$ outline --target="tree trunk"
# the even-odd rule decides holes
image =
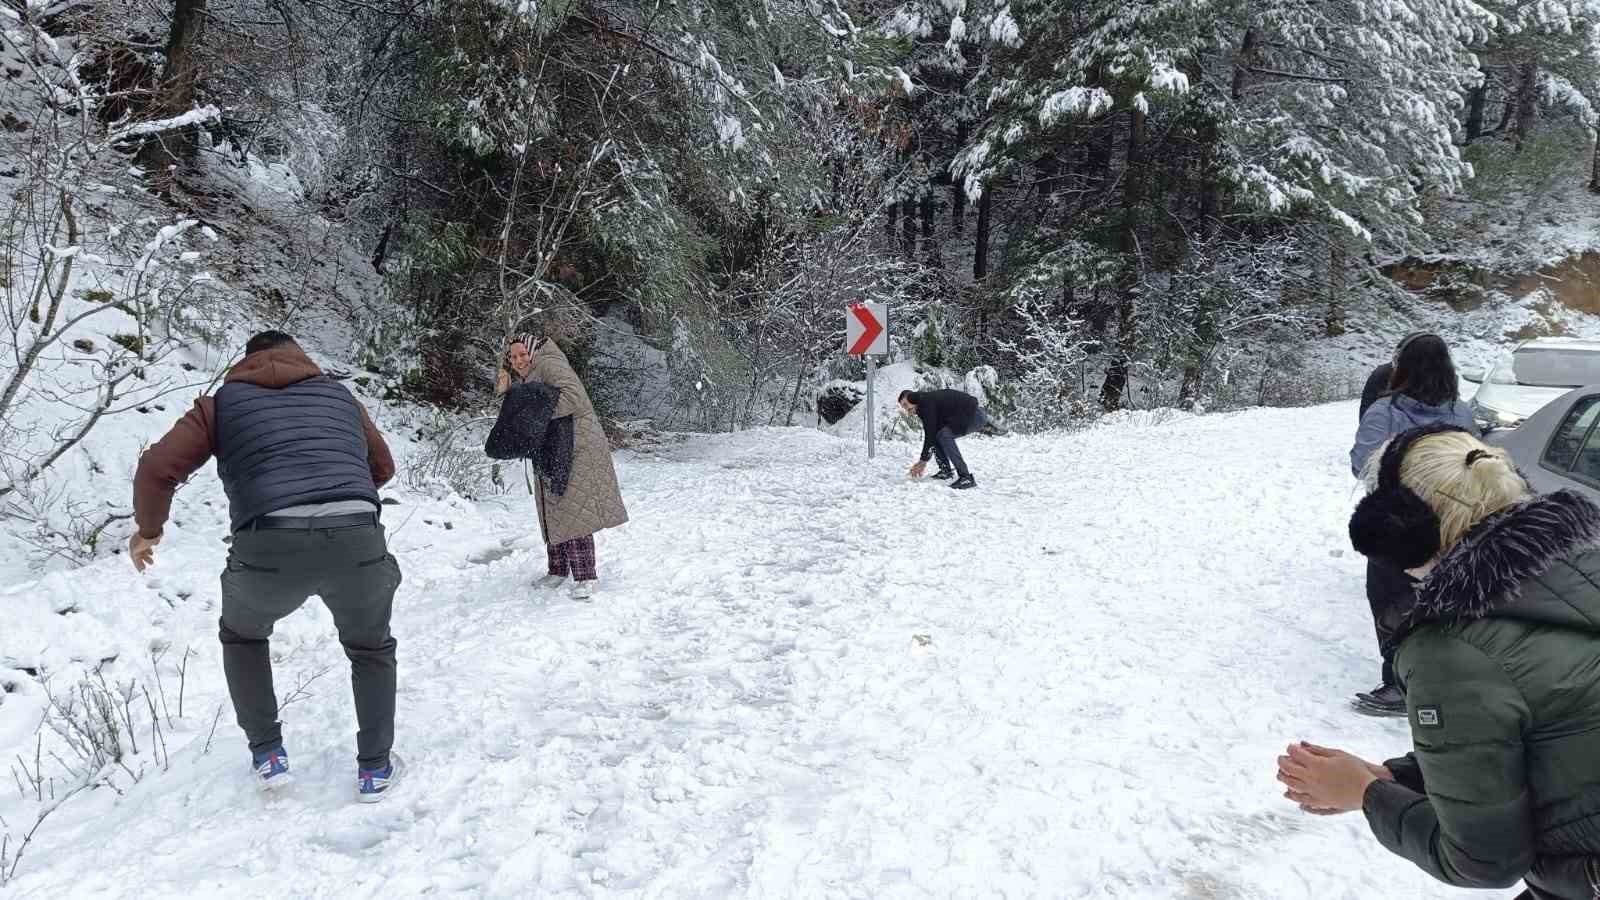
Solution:
[[[888,205],[888,214],[886,218],[886,229],[888,236],[891,240],[895,238],[897,231],[898,219],[901,206],[900,201],[891,201]]]
[[[1600,133],[1597,133],[1597,137],[1595,142],[1592,175],[1589,190],[1595,193],[1600,193]]]
[[[1218,163],[1217,147],[1219,136],[1216,124],[1212,122],[1206,126],[1202,135],[1202,144],[1200,160],[1199,225],[1198,234],[1202,241],[1207,240],[1215,234],[1220,221],[1221,172]]]
[[[166,51],[166,62],[152,112],[156,119],[180,117],[194,107],[199,66],[196,49],[203,35],[207,0],[176,0]],[[155,176],[158,189],[164,192],[170,188],[172,169],[192,156],[194,151],[193,126],[152,136],[141,149],[138,162]]]
[[[1527,61],[1519,68],[1516,106],[1515,137],[1515,147],[1520,152],[1531,134],[1537,111],[1537,79],[1538,69],[1536,61]]]
[[[904,202],[902,218],[903,227],[902,246],[904,252],[910,260],[915,261],[917,254],[917,203],[915,199],[908,198]]]
[[[803,358],[798,371],[788,410],[783,425],[787,427],[793,426],[794,412],[798,405],[798,400],[801,394],[805,378],[810,369],[811,362],[809,354]],[[819,412],[818,416],[820,424],[821,417]]]
[[[375,251],[371,264],[377,274],[387,274],[384,269],[384,264],[387,258],[388,246],[396,225],[397,220],[391,220],[385,227]]]
[[[1320,230],[1326,245],[1326,252],[1317,254],[1325,264],[1322,274],[1327,306],[1325,333],[1328,338],[1341,337],[1346,331],[1343,297],[1344,234],[1335,230],[1330,226],[1324,225]]]
[[[1192,363],[1184,367],[1177,405],[1181,408],[1191,408],[1198,398],[1200,368]]]
[[[1047,206],[1051,205],[1056,195],[1063,186],[1065,165],[1059,156],[1052,152],[1042,156],[1036,161],[1035,166],[1043,176],[1040,182],[1042,198]]]
[[[1114,177],[1110,167],[1114,155],[1115,129],[1111,127],[1102,127],[1099,134],[1092,137],[1090,141],[1086,166],[1088,176],[1096,178],[1102,186],[1109,186]]]
[[[991,226],[991,211],[993,190],[991,186],[984,190],[978,201],[977,229],[973,269],[974,279],[981,282],[987,277],[989,271],[988,260]]]
[[[1249,69],[1255,65],[1259,52],[1259,38],[1254,28],[1246,30],[1234,67],[1231,89],[1231,96],[1234,101],[1241,100],[1249,84]]]
[[[1109,411],[1121,408],[1127,383],[1133,348],[1134,295],[1140,270],[1139,261],[1138,221],[1144,198],[1144,182],[1146,175],[1143,159],[1147,116],[1140,108],[1131,109],[1124,188],[1121,246],[1126,271],[1118,292],[1118,314],[1119,344],[1117,358],[1108,370],[1101,397],[1102,406]]]
[[[963,177],[952,175],[952,204],[953,208],[952,221],[953,231],[956,236],[964,235],[964,217],[966,212],[967,200]],[[965,149],[969,134],[968,124],[962,121],[958,126],[957,140],[958,152]]]
[[[1069,314],[1082,318],[1088,323],[1093,342],[1084,349],[1093,355],[1104,352],[1106,331],[1113,305],[1107,302],[1104,288],[1097,286],[1081,292],[1074,286],[1067,286],[1066,292]],[[1116,177],[1111,167],[1117,131],[1115,127],[1103,124],[1085,135],[1084,158],[1081,174],[1083,184],[1093,183],[1103,188],[1109,188]],[[1086,207],[1098,208],[1103,200],[1086,196],[1074,206],[1080,209]]]
[[[1517,104],[1514,90],[1509,92],[1504,102],[1501,120],[1492,133],[1497,134],[1503,134],[1510,129],[1517,110]]]
[[[1468,116],[1466,122],[1466,142],[1470,144],[1482,137],[1484,129],[1484,120],[1488,89],[1488,71],[1482,71],[1483,82],[1469,92]]]
[[[918,257],[931,266],[938,267],[940,263],[939,246],[935,239],[935,223],[936,205],[934,192],[931,188],[923,194],[921,201],[921,227],[922,250]]]

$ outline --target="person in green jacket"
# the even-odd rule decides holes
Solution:
[[[1454,426],[1434,425],[1399,434],[1384,446],[1373,490],[1359,504],[1350,522],[1351,543],[1364,555],[1409,571],[1421,581],[1394,637],[1396,669],[1405,698],[1414,751],[1378,766],[1341,751],[1299,742],[1278,759],[1278,778],[1287,788],[1285,796],[1309,813],[1328,815],[1361,809],[1378,841],[1444,883],[1467,888],[1505,888],[1523,880],[1527,900],[1600,897],[1600,546],[1600,507],[1571,490],[1535,496],[1507,455]]]

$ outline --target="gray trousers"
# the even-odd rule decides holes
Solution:
[[[340,640],[351,665],[351,678],[358,724],[358,763],[362,769],[384,769],[393,741],[396,681],[396,643],[389,630],[393,597],[403,578],[395,558],[388,553],[381,524],[333,529],[289,530],[253,530],[248,527],[236,532],[221,579],[222,603],[220,630],[225,673],[238,724],[245,733],[252,752],[268,751],[283,742],[268,642],[276,622],[298,609],[313,594],[320,596],[334,618]]]

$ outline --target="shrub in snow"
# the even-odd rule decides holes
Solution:
[[[963,390],[977,398],[989,416],[998,424],[1005,425],[1010,422],[1016,412],[1019,395],[1017,384],[1002,380],[997,370],[993,366],[984,365],[971,370],[964,379]]]
[[[914,361],[921,367],[939,368],[946,365],[949,358],[953,324],[948,306],[940,302],[927,304],[922,321],[918,323],[912,333],[911,350]]]
[[[829,425],[834,424],[842,419],[861,402],[865,392],[862,387],[849,382],[835,381],[830,383],[818,394],[815,405],[818,416]]]
[[[421,447],[410,458],[401,474],[403,482],[412,489],[441,500],[452,494],[471,500],[478,500],[506,493],[524,482],[521,465],[518,461],[496,462],[483,454],[484,441],[495,420],[493,416],[481,416],[464,419],[437,409],[429,409],[417,414],[422,420],[409,422]]]

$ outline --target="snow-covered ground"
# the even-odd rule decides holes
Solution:
[[[122,557],[4,589],[0,653],[59,673],[114,654],[106,679],[153,681],[150,649],[171,645],[159,664],[170,708],[165,768],[143,735],[132,779],[74,798],[45,821],[20,864],[10,897],[293,897],[528,896],[1413,898],[1455,895],[1378,846],[1360,816],[1306,817],[1279,796],[1274,758],[1290,740],[1307,738],[1379,759],[1408,749],[1406,723],[1354,715],[1346,699],[1376,682],[1377,660],[1356,557],[1344,536],[1353,485],[1345,462],[1355,405],[1206,416],[1125,415],[1072,435],[967,441],[981,490],[963,493],[905,479],[915,445],[891,444],[870,464],[860,443],[801,428],[693,438],[617,456],[632,523],[600,537],[602,591],[592,605],[528,588],[544,559],[526,497],[476,504],[397,491],[385,517],[406,577],[395,609],[401,668],[397,748],[412,768],[397,796],[373,808],[353,803],[353,722],[345,664],[328,614],[314,602],[281,624],[274,642],[279,695],[302,693],[282,714],[298,784],[270,801],[254,793],[242,740],[228,713],[215,633],[225,505],[209,467],[182,492],[155,570],[139,577]],[[36,682],[0,672],[0,760],[31,759],[44,697]],[[14,841],[38,806],[7,782],[0,807]],[[190,650],[181,716],[176,664]]]

